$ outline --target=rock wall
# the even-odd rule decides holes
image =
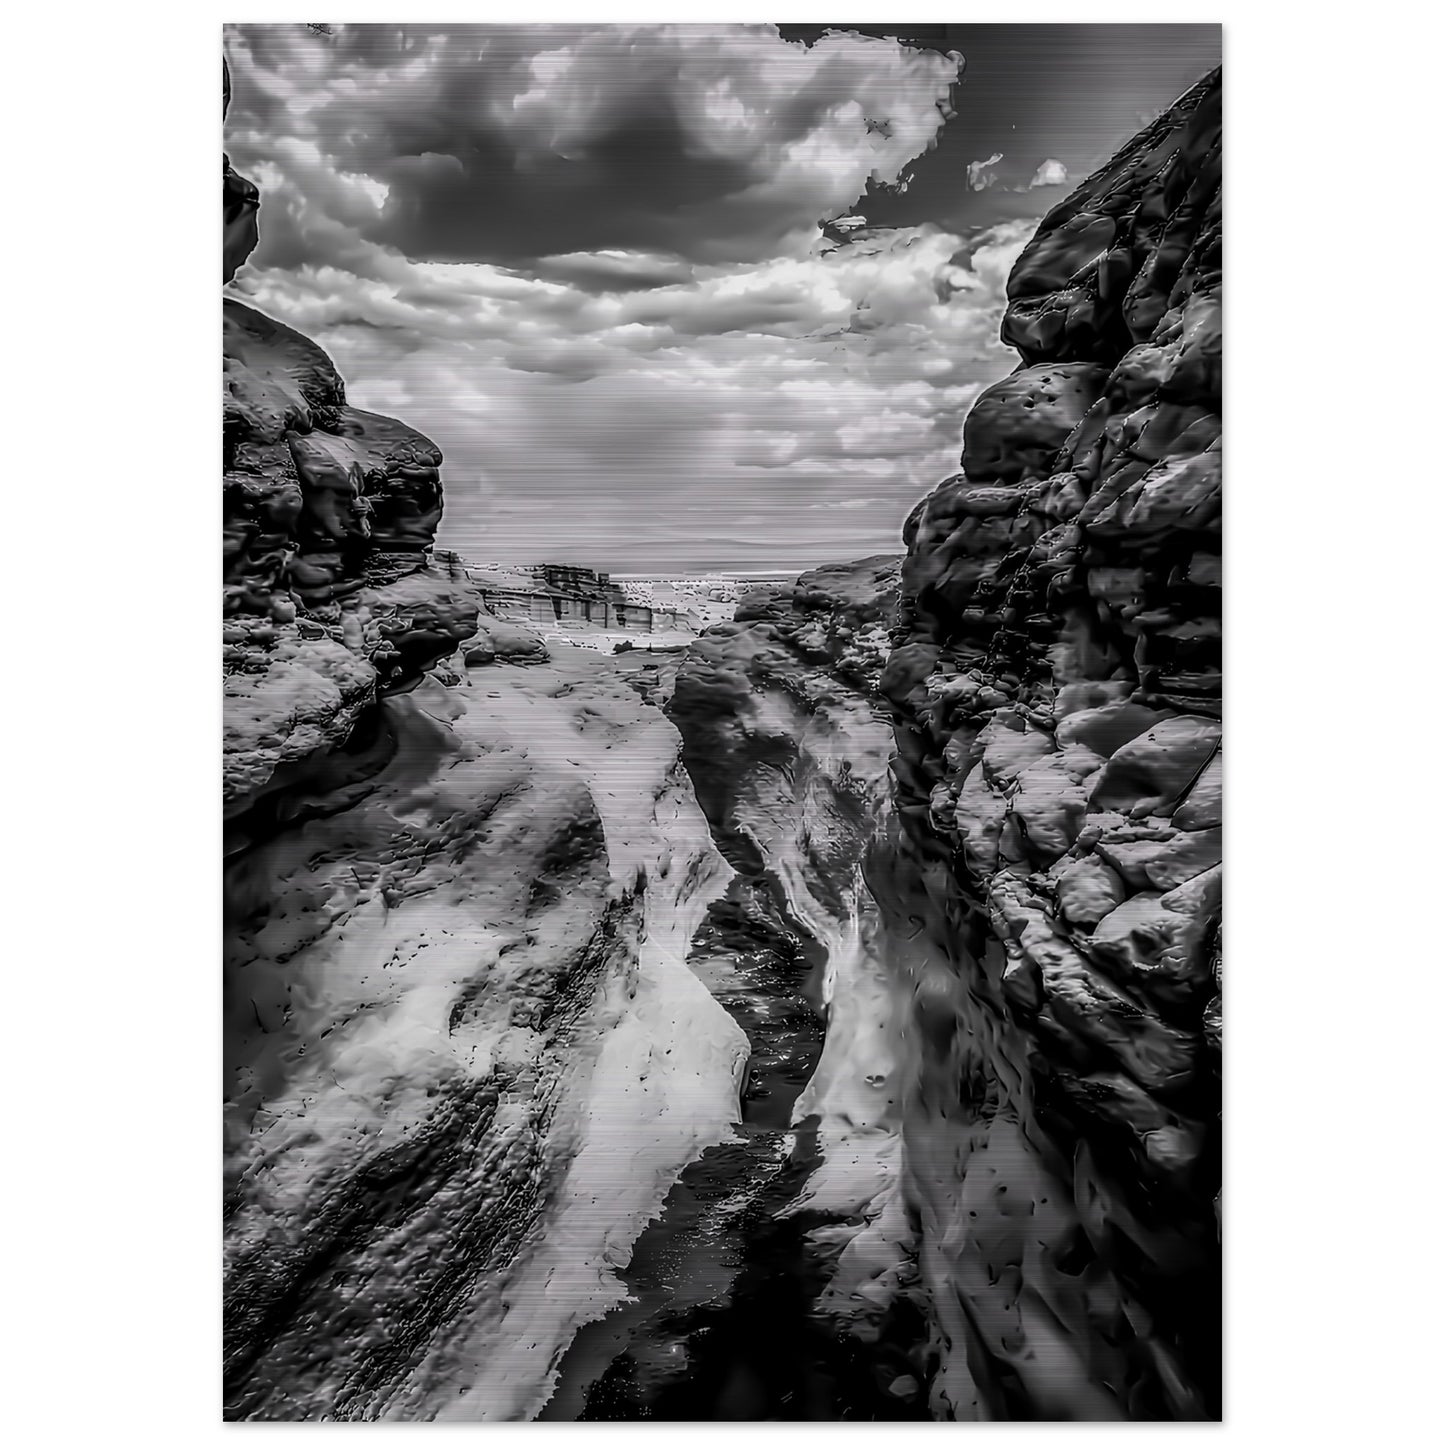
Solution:
[[[543,1408],[572,1335],[625,1296],[618,1271],[684,1165],[733,1133],[747,1040],[685,963],[693,934],[731,877],[691,793],[675,728],[602,658],[577,651],[553,660],[530,631],[499,619],[480,619],[475,595],[427,565],[441,504],[438,449],[404,424],[350,408],[330,359],[308,339],[230,297],[225,300],[225,924],[223,962],[225,1105],[225,1412],[244,1420],[529,1419]],[[226,166],[224,236],[228,280],[256,242],[256,192]]]
[[[289,824],[233,860],[225,873],[226,1267],[226,1410],[231,1419],[526,1419],[545,1404],[556,1366],[576,1330],[623,1298],[616,1272],[683,1165],[732,1133],[747,1041],[685,963],[692,935],[731,876],[691,795],[676,731],[599,658],[581,654],[546,665],[489,664],[452,689],[432,678],[380,707],[398,742],[362,784],[296,794]]]
[[[344,385],[326,353],[304,336],[229,296],[223,298],[223,409],[224,794],[228,821],[246,814],[312,763],[342,745],[378,699],[414,687],[428,667],[476,631],[477,599],[430,569],[427,556],[442,514],[439,449],[401,422],[347,406]],[[258,241],[259,192],[224,160],[223,281],[229,284]]]
[[[1216,71],[1046,216],[1011,273],[1003,336],[1021,355],[1020,369],[982,395],[965,420],[961,473],[942,483],[908,518],[896,641],[880,686],[895,721],[897,818],[871,850],[868,880],[888,920],[884,947],[905,999],[912,1071],[903,1112],[905,1191],[921,1225],[920,1265],[938,1338],[935,1413],[962,1419],[1217,1419],[1220,1407],[1220,920],[1222,740],[1220,655],[1221,83]]]
[[[887,765],[893,742],[877,693],[896,607],[900,557],[882,556],[817,569],[783,586],[758,589],[741,598],[733,621],[717,624],[690,647],[677,673],[668,712],[684,736],[683,758],[718,844],[740,872],[767,881],[788,924],[821,944],[825,960],[809,994],[826,1019],[823,1052],[792,1113],[795,1124],[814,1117],[821,1160],[792,1208],[821,1220],[812,1243],[836,1267],[820,1304],[841,1328],[868,1342],[889,1329],[889,1312],[911,1274],[911,1230],[898,1193],[903,1064],[893,984],[879,953],[877,911],[861,874],[865,849],[889,810]]]

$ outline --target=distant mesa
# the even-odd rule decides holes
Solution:
[[[616,577],[589,567],[563,563],[505,564],[475,564],[448,549],[435,549],[433,563],[455,581],[466,580],[479,594],[487,610],[500,618],[527,623],[553,637],[596,632],[694,636],[718,622],[730,619],[740,592],[737,579],[724,576]]]

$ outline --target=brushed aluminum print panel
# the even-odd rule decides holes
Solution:
[[[1221,34],[1218,25],[344,25],[235,25],[224,30],[224,1415],[243,1421],[1173,1421],[1221,1417]]]

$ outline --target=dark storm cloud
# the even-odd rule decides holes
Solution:
[[[686,283],[693,277],[693,267],[680,261],[642,253],[602,251],[595,253],[575,253],[541,258],[534,267],[536,274],[546,279],[564,282],[588,292],[629,292]]]
[[[489,134],[480,126],[470,134],[437,136],[432,144],[456,148],[399,158],[377,170],[393,191],[380,225],[372,235],[408,255],[446,261],[525,260],[566,247],[575,251],[653,246],[686,255],[716,246],[723,202],[747,187],[750,171],[746,163],[713,156],[689,157],[685,134],[668,102],[659,96],[610,121],[605,130],[569,155],[546,153],[530,157],[522,167],[506,135]],[[764,233],[747,241],[776,239]]]
[[[360,221],[360,234],[415,259],[520,264],[552,254],[643,250],[716,263],[805,250],[823,220],[842,213],[869,184],[887,186],[937,139],[959,58],[856,35],[827,36],[811,47],[784,42],[773,27],[476,27],[454,31],[349,25],[329,39],[291,27],[238,27],[232,32],[240,83],[230,122],[238,167],[265,160],[258,142],[286,122],[339,172],[370,179],[385,188],[385,199]],[[305,227],[283,225],[263,241],[263,260],[292,265],[305,244]]]

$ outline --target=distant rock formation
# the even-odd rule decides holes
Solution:
[[[513,621],[525,622],[555,635],[558,630],[635,632],[647,634],[683,631],[696,634],[701,619],[690,612],[659,604],[650,593],[641,598],[637,588],[623,588],[608,575],[586,567],[560,564],[469,565],[457,558],[459,569],[473,586],[490,612]]]
[[[962,1419],[1217,1419],[1220,1407],[1220,923],[1222,738],[1220,652],[1221,80],[1212,73],[1048,215],[1012,270],[1003,335],[1022,355],[1021,369],[980,396],[965,422],[962,473],[941,484],[908,518],[897,641],[880,685],[895,718],[897,825],[873,850],[867,875],[885,915],[916,1069],[904,1115],[905,1188],[922,1226],[921,1264],[938,1338],[935,1410]]]
[[[346,405],[344,385],[327,355],[306,337],[228,296],[223,303],[224,388],[223,465],[225,738],[224,792],[228,818],[253,808],[273,783],[294,781],[299,766],[344,744],[364,712],[383,696],[413,687],[432,663],[453,651],[476,630],[477,599],[429,569],[427,555],[441,517],[440,452],[431,441],[402,423]],[[227,158],[224,168],[224,282],[229,282],[257,243],[258,190],[232,170]]]

